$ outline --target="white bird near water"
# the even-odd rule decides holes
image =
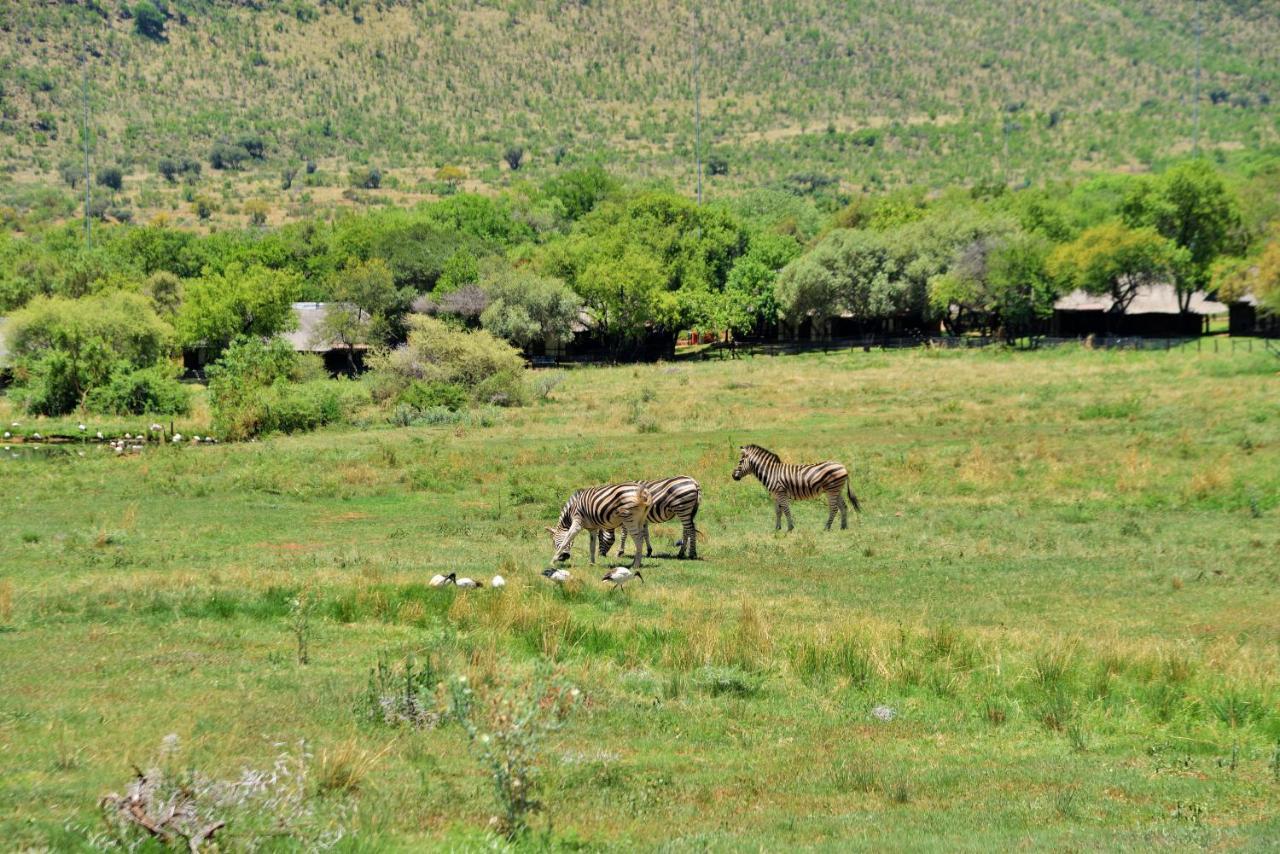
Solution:
[[[542,572],[542,575],[557,584],[563,584],[571,580],[571,576],[568,570],[549,567]]]
[[[493,588],[499,588],[504,587],[506,583],[504,578],[500,575],[495,575],[491,581],[490,586]]]
[[[456,579],[455,583],[458,588],[471,589],[483,587],[482,583],[468,577],[465,577]]]
[[[433,576],[429,583],[431,587],[440,587],[452,583],[456,583],[456,573],[451,573],[446,576],[446,575],[437,574]]]
[[[612,583],[615,590],[620,588],[633,578],[639,578],[643,584],[643,576],[639,570],[633,570],[627,567],[621,566],[613,568],[610,572],[602,577],[601,581]]]

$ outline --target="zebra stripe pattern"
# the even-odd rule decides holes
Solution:
[[[781,530],[781,519],[785,513],[789,531],[795,529],[790,507],[791,501],[809,499],[825,494],[830,510],[825,529],[830,530],[837,511],[841,517],[841,529],[847,528],[847,510],[842,492],[846,493],[855,511],[861,512],[860,503],[849,487],[849,476],[846,467],[839,462],[828,461],[807,465],[783,463],[775,453],[756,445],[748,445],[740,447],[740,458],[732,474],[733,480],[739,480],[748,475],[755,475],[773,497],[775,509],[775,530]]]
[[[697,533],[695,522],[700,503],[700,485],[690,476],[677,476],[653,481],[637,481],[649,491],[651,501],[647,516],[648,522],[664,523],[678,517],[682,525],[682,539],[677,557],[684,560],[687,551],[689,559],[697,559]],[[602,530],[599,536],[600,555],[607,555],[613,543],[615,530]],[[652,548],[650,542],[647,522],[644,528],[646,557],[652,557]],[[625,550],[627,532],[624,528],[618,540],[619,555]]]
[[[547,528],[554,546],[552,561],[567,560],[573,539],[583,530],[588,530],[590,539],[590,561],[595,563],[598,532],[622,527],[632,536],[635,547],[632,569],[641,566],[640,546],[651,498],[646,488],[641,483],[629,482],[580,489],[573,493],[564,506],[556,526]]]

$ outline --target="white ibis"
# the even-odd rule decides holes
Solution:
[[[452,583],[456,583],[456,573],[451,573],[446,576],[446,575],[437,574],[433,576],[429,583],[431,587],[440,587]]]
[[[562,585],[570,580],[571,576],[568,570],[549,567],[542,572],[542,575],[557,584]]]
[[[490,583],[491,588],[500,588],[504,587],[506,583],[502,575],[495,575]]]
[[[483,584],[475,580],[468,577],[463,577],[455,580],[456,587],[467,589],[472,589],[482,587]]]
[[[615,590],[621,588],[629,581],[633,578],[639,578],[643,584],[643,576],[639,570],[633,570],[627,567],[622,566],[618,566],[602,577],[602,581],[612,583]]]

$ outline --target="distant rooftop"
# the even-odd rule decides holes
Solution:
[[[1141,286],[1125,313],[1129,315],[1154,314],[1179,314],[1179,307],[1176,289],[1171,283]],[[1096,295],[1077,289],[1062,297],[1054,303],[1054,310],[1075,311],[1111,311],[1115,301],[1108,295]],[[1209,297],[1204,292],[1198,291],[1191,296],[1188,312],[1200,315],[1214,315],[1227,313],[1229,309],[1226,305]]]
[[[322,333],[322,325],[330,306],[335,304],[316,302],[296,302],[291,305],[298,324],[295,330],[285,333],[281,337],[290,343],[295,352],[305,352],[322,353],[337,349],[345,349],[345,345],[325,337]],[[367,345],[357,344],[353,349],[367,349]]]

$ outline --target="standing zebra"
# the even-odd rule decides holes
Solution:
[[[581,530],[588,530],[590,537],[590,562],[595,563],[598,532],[623,527],[632,537],[636,548],[632,568],[638,568],[641,564],[640,547],[651,499],[647,490],[641,483],[630,482],[579,489],[573,493],[564,506],[556,526],[546,528],[551,535],[554,548],[552,561],[567,560],[572,541]]]
[[[690,476],[677,476],[660,480],[638,482],[648,490],[651,500],[644,529],[646,557],[652,557],[652,548],[649,542],[648,522],[663,523],[677,517],[681,520],[683,532],[677,559],[685,559],[687,547],[689,559],[697,559],[697,532],[694,521],[700,505],[700,485]],[[599,537],[600,554],[606,557],[614,541],[615,530],[601,530]],[[618,541],[619,555],[625,550],[627,532],[624,527]]]
[[[795,529],[790,507],[792,500],[813,498],[825,492],[830,511],[825,528],[829,530],[838,511],[841,517],[841,529],[847,528],[847,511],[842,491],[846,492],[855,511],[861,512],[860,503],[849,487],[847,468],[839,462],[829,461],[808,465],[783,463],[775,453],[754,444],[740,447],[740,458],[732,474],[733,480],[741,480],[745,475],[754,474],[773,497],[775,509],[775,530],[781,530],[781,518],[785,512],[789,531]]]

